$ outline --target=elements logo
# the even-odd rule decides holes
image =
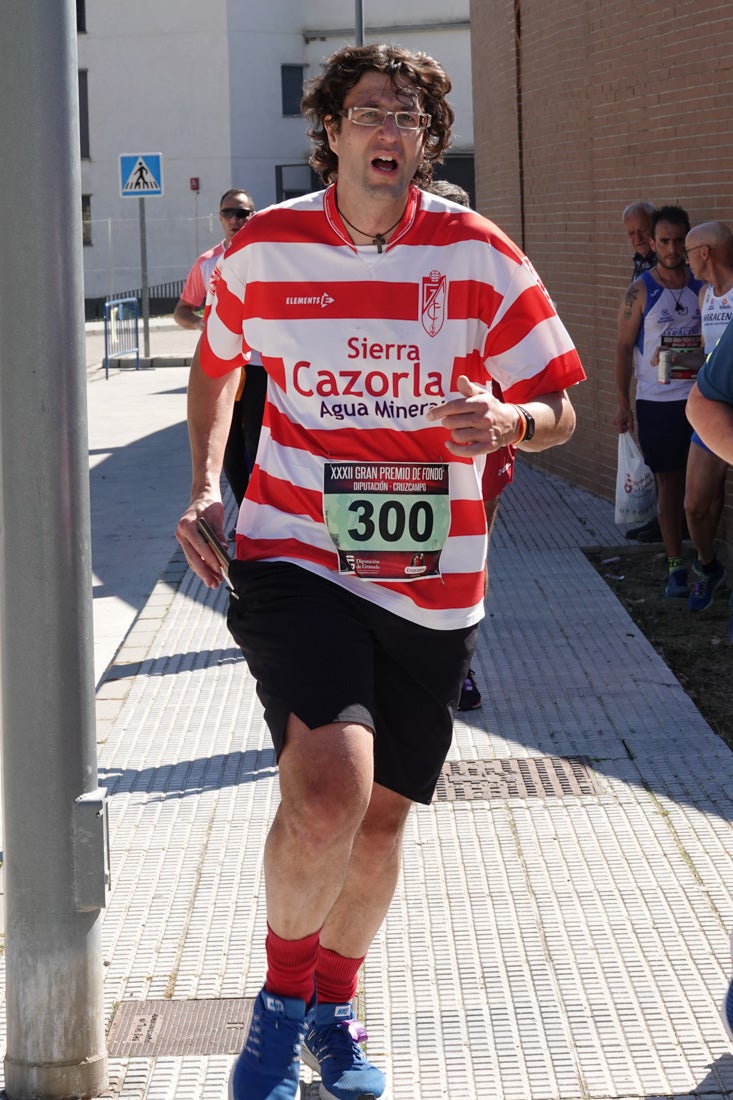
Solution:
[[[442,328],[445,318],[446,292],[446,276],[434,269],[428,276],[422,278],[421,289],[421,320],[423,327],[429,336],[435,337]]]
[[[323,309],[333,303],[334,299],[325,291],[319,295],[287,296],[285,300],[287,306],[319,306]]]

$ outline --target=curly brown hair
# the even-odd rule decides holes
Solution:
[[[419,95],[421,109],[432,117],[423,146],[423,158],[414,175],[415,182],[424,187],[431,182],[433,164],[442,162],[444,153],[450,144],[454,113],[446,98],[453,85],[441,65],[427,54],[408,50],[392,45],[382,43],[358,47],[345,47],[323,61],[321,73],[307,82],[301,104],[301,112],[310,125],[308,132],[314,147],[309,163],[326,185],[336,179],[338,171],[338,157],[330,148],[324,122],[332,121],[337,128],[341,125],[340,115],[347,92],[356,85],[366,71],[375,71],[386,74],[394,84],[398,81],[411,85]]]

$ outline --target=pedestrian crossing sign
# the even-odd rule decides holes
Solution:
[[[162,153],[147,153],[143,154],[120,155],[120,185],[122,197],[154,197],[163,195],[162,162]]]

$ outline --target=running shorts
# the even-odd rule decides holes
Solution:
[[[639,443],[645,462],[653,472],[663,473],[684,470],[686,466],[692,430],[685,414],[686,401],[663,402],[659,401],[637,400],[636,411]]]
[[[476,642],[477,625],[449,631],[428,629],[386,610],[295,564],[282,562],[248,562],[236,560],[230,565],[230,577],[239,598],[231,597],[227,622],[255,680],[278,758],[283,747],[288,717],[292,713],[311,729],[338,722],[360,723],[374,730],[374,781],[412,801],[429,804],[451,743],[454,714]]]
[[[505,446],[494,452],[485,455],[485,464],[482,479],[482,499],[487,502],[497,498],[508,484],[512,483],[513,477],[516,448],[512,446]]]

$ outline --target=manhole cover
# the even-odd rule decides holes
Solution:
[[[240,999],[123,1001],[115,1014],[109,1031],[107,1046],[109,1055],[115,1057],[202,1056],[218,1054],[237,1054],[243,1046],[253,1009],[254,998]]]
[[[546,798],[560,798],[600,794],[586,757],[549,757],[449,761],[444,764],[436,789],[434,801],[460,801],[535,797]]]

